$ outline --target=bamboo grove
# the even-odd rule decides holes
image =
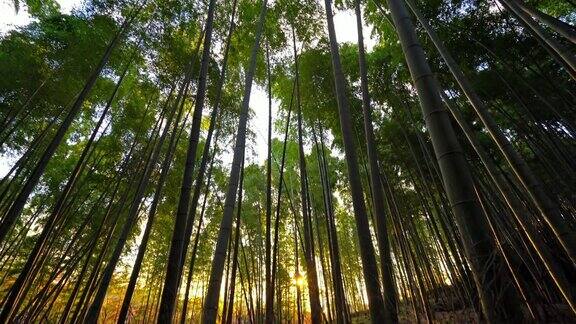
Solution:
[[[215,0],[193,1],[127,0],[121,1],[85,0],[69,13],[62,12],[57,0],[9,2],[15,12],[26,10],[31,19],[28,24],[5,32],[0,38],[0,323],[284,323],[356,323],[485,322],[489,323],[574,322],[576,318],[576,3],[571,0],[338,0]],[[346,32],[354,34],[354,41],[339,41]]]

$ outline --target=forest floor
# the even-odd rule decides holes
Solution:
[[[464,309],[447,311],[437,311],[433,313],[433,321],[436,323],[480,323],[474,310],[469,308]],[[545,323],[549,324],[556,323],[576,323],[576,317],[574,317],[566,305],[553,305],[555,306],[540,307],[538,315],[542,318],[546,318],[546,320],[536,321],[539,323]],[[419,321],[416,320],[413,311],[401,311],[399,315],[399,323],[407,324],[426,323],[426,315],[423,313],[419,315]],[[352,323],[357,324],[367,324],[371,323],[369,313],[367,312],[362,312],[360,313],[352,314]]]
[[[435,312],[433,316],[434,316],[434,323],[478,323],[476,316],[473,310],[468,310],[463,310],[454,311],[446,312]],[[352,315],[352,323],[357,324],[371,324],[369,313],[363,313],[359,314]],[[400,313],[399,316],[399,323],[407,324],[418,323],[413,314],[414,313]],[[425,314],[419,314],[420,318],[420,322],[425,322]]]

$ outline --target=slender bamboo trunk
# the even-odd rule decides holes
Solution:
[[[241,219],[242,203],[242,196],[244,173],[244,167],[242,167],[240,178],[238,193],[237,215],[236,219],[234,239],[234,245],[232,253],[232,271],[230,281],[228,306],[228,310],[223,319],[223,323],[228,324],[232,324],[232,318],[234,306],[236,274],[239,266],[238,259],[238,254],[239,248]]]
[[[312,323],[322,323],[322,309],[320,303],[319,291],[316,267],[316,262],[314,256],[312,241],[312,229],[309,225],[311,217],[309,209],[307,194],[307,174],[305,156],[303,145],[302,124],[302,116],[300,98],[298,63],[296,48],[296,43],[294,30],[292,30],[293,38],[293,46],[294,54],[296,94],[297,115],[298,135],[299,157],[300,186],[302,219],[304,223],[304,240],[305,248],[304,252],[306,263],[307,278],[312,318]]]
[[[265,228],[265,274],[266,296],[266,308],[265,319],[267,324],[272,324],[274,320],[273,309],[273,298],[271,280],[271,266],[272,262],[271,257],[271,243],[272,235],[271,230],[272,198],[272,168],[271,170],[272,162],[272,104],[271,75],[270,60],[269,47],[267,42],[266,52],[267,72],[268,108],[269,115],[268,113],[267,156],[266,168],[267,176],[266,203]]]
[[[216,321],[220,288],[226,252],[231,229],[232,218],[237,194],[241,164],[244,159],[244,155],[246,139],[246,131],[251,90],[256,66],[256,60],[267,10],[267,0],[263,0],[261,6],[261,11],[255,34],[255,40],[252,48],[249,66],[246,73],[244,93],[243,100],[240,112],[240,116],[229,181],[225,199],[223,215],[214,254],[210,276],[208,289],[204,303],[203,315],[202,322],[208,324],[216,323]]]
[[[207,166],[210,159],[210,149],[214,130],[217,126],[217,121],[220,114],[220,109],[222,93],[225,80],[231,39],[235,26],[234,22],[237,4],[237,0],[233,1],[229,27],[222,64],[222,69],[220,73],[220,77],[218,81],[218,85],[215,102],[211,113],[210,124],[205,141],[201,160],[196,178],[194,190],[188,213],[187,223],[184,236],[184,240],[181,259],[182,263],[179,270],[182,273],[187,253],[194,222],[196,216],[196,212]],[[218,131],[216,137],[217,139],[219,131]]]
[[[337,319],[337,323],[347,323],[351,321],[347,309],[346,297],[344,289],[339,247],[337,234],[334,219],[334,209],[332,201],[332,192],[328,169],[328,164],[324,144],[322,128],[320,128],[320,154],[317,155],[321,158],[321,179],[323,183],[323,191],[325,203],[326,213],[327,230],[330,249],[329,248],[332,268],[332,282],[334,286],[334,293],[336,301]],[[316,142],[316,137],[313,130],[313,135]]]
[[[358,236],[365,283],[369,302],[369,306],[371,317],[373,323],[381,323],[386,321],[384,311],[385,307],[381,292],[376,260],[370,234],[369,224],[363,194],[362,185],[360,181],[359,169],[356,154],[356,149],[354,144],[349,104],[346,95],[347,92],[344,75],[341,67],[340,58],[334,25],[331,0],[325,0],[326,15],[327,19],[333,70],[335,82],[335,92],[338,104],[341,130],[343,139],[348,170],[348,177],[351,193]]]
[[[182,309],[182,313],[180,323],[184,324],[186,320],[190,286],[194,272],[194,266],[197,255],[197,251],[200,237],[200,232],[202,225],[204,217],[208,195],[212,178],[212,173],[215,157],[217,150],[216,146],[212,155],[212,161],[208,170],[207,177],[204,194],[204,200],[202,205],[197,228],[194,241],[189,268],[188,267],[188,272],[185,295]],[[218,130],[215,137],[215,143],[217,139],[219,134]]]
[[[363,36],[362,14],[359,0],[355,0],[355,11],[357,23],[359,62],[359,66],[361,82],[365,136],[370,170],[370,186],[372,193],[372,198],[373,210],[376,220],[376,227],[378,235],[378,244],[380,252],[380,262],[383,287],[384,311],[385,321],[391,323],[398,322],[396,290],[393,275],[392,263],[388,238],[388,232],[386,224],[386,216],[382,186],[380,182],[379,170],[376,144],[372,122],[371,103],[368,87],[367,67]]]
[[[206,94],[209,58],[212,41],[212,37],[214,14],[216,7],[216,0],[210,0],[208,10],[200,71],[199,72],[198,87],[195,100],[195,104],[188,146],[184,171],[172,237],[167,264],[165,280],[160,305],[160,311],[158,319],[158,323],[168,322],[172,321],[176,301],[176,297],[182,269],[184,245],[189,210],[190,196],[193,180],[193,175],[195,164],[197,147],[199,140],[200,127]]]
[[[226,264],[226,268],[224,276],[225,280],[224,281],[224,290],[223,303],[222,312],[220,316],[221,323],[222,322],[224,322],[226,314],[227,314],[228,303],[229,297],[228,299],[229,289],[230,271],[231,265],[230,265],[232,254],[231,248],[232,244],[232,240],[229,240],[228,244],[228,248],[229,252],[227,254]]]
[[[259,324],[261,320],[256,318],[254,306],[254,298],[252,293],[253,287],[257,289],[260,279],[261,281],[261,276],[259,276],[258,281],[254,282],[250,280],[250,276],[247,276],[248,290],[248,296],[249,300],[247,300],[247,306],[251,320],[251,324],[256,323],[257,320]],[[248,264],[245,250],[241,240],[240,243],[240,247],[242,251],[243,258],[246,271],[248,271]],[[252,269],[256,268],[258,271],[261,265],[259,264],[257,269],[256,266],[254,258],[254,254],[251,254]],[[241,271],[239,275],[242,275]]]
[[[483,313],[487,321],[491,323],[514,320],[522,318],[518,300],[515,292],[506,287],[504,277],[500,270],[500,259],[493,255],[496,250],[484,217],[479,207],[466,161],[460,148],[450,122],[448,113],[444,110],[435,80],[429,67],[423,50],[419,43],[413,26],[405,6],[401,0],[388,0],[389,8],[419,97],[423,115],[428,129],[444,181],[444,186],[449,198],[464,245],[465,252],[470,263],[481,302]]]
[[[316,236],[318,243],[318,248],[320,260],[320,267],[322,271],[322,278],[324,285],[325,300],[326,308],[326,312],[324,316],[324,321],[327,321],[329,323],[333,323],[332,313],[332,308],[330,302],[331,298],[329,288],[330,284],[328,278],[329,278],[328,267],[325,260],[324,251],[324,247],[322,238],[321,233],[321,228],[319,222],[319,217],[314,217],[314,224],[316,232]]]
[[[279,235],[279,229],[281,213],[280,211],[281,207],[282,196],[284,180],[284,172],[285,166],[288,135],[290,124],[292,108],[296,85],[294,81],[291,98],[288,106],[288,110],[286,124],[284,131],[284,137],[282,155],[279,172],[278,191],[276,203],[274,227],[274,235],[272,249],[271,279],[269,283],[270,287],[266,287],[266,305],[271,305],[266,307],[265,321],[267,321],[267,323],[274,322],[274,317],[273,308],[276,279],[277,252],[279,247],[278,243]]]

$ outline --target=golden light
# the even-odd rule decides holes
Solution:
[[[302,288],[303,287],[305,283],[305,279],[303,275],[299,273],[296,273],[294,279],[294,284],[300,288]]]

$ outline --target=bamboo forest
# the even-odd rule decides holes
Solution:
[[[565,0],[2,0],[0,7],[0,323],[315,323],[576,323],[576,1]]]

